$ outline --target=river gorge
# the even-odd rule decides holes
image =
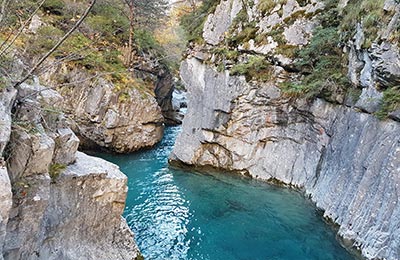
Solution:
[[[179,1],[148,0],[2,0],[0,6],[0,260],[258,260],[348,260],[352,259],[400,260],[400,1],[396,0],[186,0]]]
[[[129,155],[96,154],[118,165],[127,176],[129,189],[124,216],[135,234],[137,243],[145,259],[198,260],[238,260],[242,259],[263,260],[289,260],[294,259],[303,260],[346,260],[355,259],[337,242],[334,227],[324,222],[321,214],[312,203],[299,192],[290,189],[273,186],[244,177],[240,177],[229,174],[206,172],[201,173],[191,170],[182,170],[170,167],[167,162],[177,134],[181,131],[181,127],[170,127],[165,130],[164,139],[153,149]]]

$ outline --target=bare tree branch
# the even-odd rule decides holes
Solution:
[[[3,50],[2,49],[7,42],[8,42],[11,37],[12,34],[9,35],[5,41],[1,44],[0,48],[1,52],[0,53],[0,57],[6,54],[7,50],[13,45],[17,38],[18,38],[29,23],[33,17],[40,9],[46,0],[42,0],[42,1],[39,5],[27,20],[23,23],[18,32],[6,46]]]
[[[55,44],[52,49],[51,49],[35,64],[27,74],[27,75],[20,80],[16,83],[15,83],[14,87],[16,87],[23,83],[25,81],[35,73],[35,72],[46,59],[64,42],[80,25],[83,21],[88,15],[96,2],[96,0],[92,0],[91,4],[88,7],[84,13],[73,27]]]

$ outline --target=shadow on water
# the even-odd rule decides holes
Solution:
[[[320,214],[311,203],[298,192],[288,189],[283,189],[243,177],[212,173],[204,174],[187,170],[182,170],[170,168],[167,161],[180,128],[166,128],[164,140],[153,149],[128,155],[97,154],[119,165],[121,169],[128,177],[129,191],[124,215],[135,234],[138,245],[146,259],[155,260],[199,260],[203,259],[214,260],[346,260],[354,259],[339,244],[331,227],[325,224]]]

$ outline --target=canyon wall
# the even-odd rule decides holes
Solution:
[[[21,84],[17,89],[7,88],[0,91],[1,134],[0,197],[0,259],[120,259],[133,260],[140,254],[134,240],[133,235],[122,216],[127,192],[127,177],[114,165],[101,159],[88,156],[77,151],[80,141],[69,127],[63,112],[59,109],[64,101],[60,94],[35,82],[31,84]]]
[[[346,245],[358,248],[366,259],[400,259],[400,201],[400,136],[399,109],[384,110],[384,119],[376,118],[385,103],[385,90],[398,83],[399,77],[399,54],[396,41],[384,40],[383,34],[390,35],[398,23],[399,4],[387,0],[383,6],[388,23],[378,34],[380,39],[366,47],[364,32],[360,24],[354,30],[354,34],[341,48],[345,62],[345,76],[351,82],[346,89],[330,83],[339,77],[334,67],[323,76],[322,92],[312,95],[287,88],[289,82],[303,82],[318,69],[307,71],[298,67],[299,58],[286,50],[293,47],[298,51],[306,50],[307,46],[315,44],[313,39],[321,25],[320,14],[328,13],[332,7],[325,1],[278,1],[274,6],[261,8],[260,1],[220,1],[213,14],[206,19],[203,34],[204,42],[193,45],[181,67],[181,75],[188,92],[188,111],[171,157],[171,162],[203,168],[215,168],[239,173],[263,180],[292,186],[303,190],[324,212],[324,216],[339,225],[339,233]],[[251,26],[254,32],[239,40],[237,36]],[[334,6],[340,12],[347,5],[347,1],[337,1]],[[252,67],[251,62],[255,55],[262,58],[262,62]],[[254,38],[260,35],[265,38],[256,44]],[[275,40],[278,33],[285,43]],[[244,68],[251,71],[236,73]],[[248,67],[237,67],[247,63]]]

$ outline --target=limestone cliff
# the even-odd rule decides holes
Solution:
[[[110,81],[100,76],[93,77],[87,72],[78,68],[68,68],[68,66],[63,66],[59,69],[50,71],[41,77],[49,84],[56,85],[59,77],[63,76],[61,87],[58,88],[60,93],[64,98],[61,106],[69,118],[68,122],[70,126],[80,139],[82,149],[94,149],[103,148],[120,153],[126,153],[135,151],[145,147],[150,147],[160,141],[163,135],[164,121],[161,110],[151,92],[151,90],[139,89],[139,83],[131,82],[132,85],[128,88],[120,89]]]
[[[302,189],[324,212],[324,216],[339,224],[339,234],[347,245],[359,249],[367,259],[400,259],[400,211],[398,187],[400,183],[400,126],[395,105],[384,111],[386,119],[381,121],[376,115],[386,103],[384,90],[396,85],[399,78],[399,54],[395,40],[383,40],[382,32],[394,31],[393,23],[397,25],[399,4],[387,0],[383,6],[387,25],[369,45],[359,35],[365,33],[360,24],[354,28],[354,33],[338,51],[323,50],[315,41],[322,29],[326,36],[332,29],[326,30],[326,17],[320,17],[335,8],[336,12],[346,12],[347,1],[336,2],[333,8],[332,1],[277,1],[272,5],[267,5],[265,1],[220,1],[213,14],[208,16],[203,31],[204,43],[193,45],[181,67],[181,76],[188,90],[188,111],[170,161],[198,167],[209,167],[236,172],[263,180],[277,182]],[[329,58],[328,70],[320,64],[321,58],[316,56],[311,68],[296,54],[308,51],[307,46],[312,46]],[[341,67],[343,59],[345,72],[343,77]],[[335,55],[340,55],[340,62],[336,63]],[[361,6],[368,1],[358,1]],[[323,76],[316,74],[321,71],[325,72]]]
[[[66,118],[60,109],[63,99],[57,92],[42,86],[37,81],[32,84],[21,84],[17,90],[10,88],[4,89],[0,92],[1,134],[1,155],[0,178],[0,259],[135,259],[138,255],[138,249],[134,242],[133,235],[121,215],[124,209],[127,189],[127,179],[116,166],[103,160],[77,152],[79,141],[66,122]]]

